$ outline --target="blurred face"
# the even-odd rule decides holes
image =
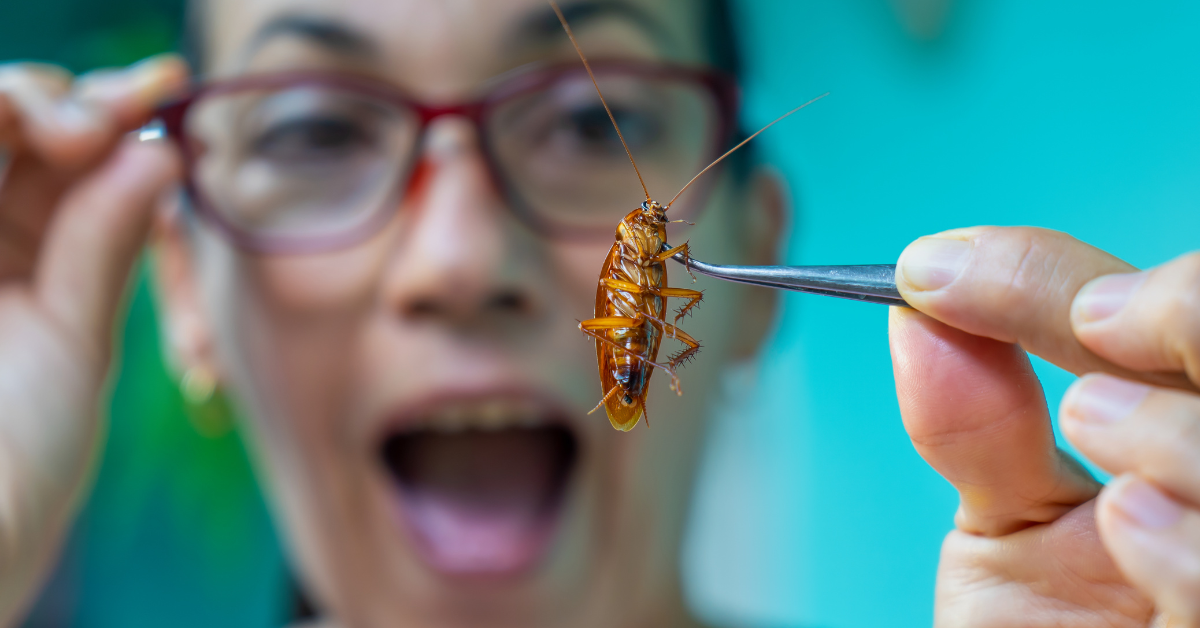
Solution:
[[[723,367],[752,355],[773,312],[770,296],[740,286],[701,282],[705,304],[682,325],[705,346],[698,359],[681,371],[684,396],[671,394],[661,373],[651,382],[648,412],[654,427],[616,433],[601,413],[586,414],[600,399],[594,343],[578,331],[576,321],[592,317],[598,274],[612,238],[554,238],[520,221],[491,174],[474,125],[458,115],[435,118],[419,145],[420,162],[382,227],[354,245],[307,253],[251,252],[205,222],[165,219],[160,272],[172,341],[182,361],[211,367],[250,418],[246,427],[264,480],[314,602],[344,624],[359,626],[655,626],[688,624],[679,588],[678,554],[699,450]],[[206,9],[209,74],[217,78],[311,68],[371,76],[430,104],[470,100],[500,75],[539,61],[575,62],[576,55],[543,0],[215,0]],[[581,44],[590,58],[703,64],[706,56],[695,2],[568,3]],[[779,227],[779,189],[766,174],[738,186],[720,174],[694,226],[669,230],[672,243],[689,240],[698,258],[725,263],[770,263]],[[621,190],[631,211],[643,198],[631,168]],[[664,203],[690,174],[650,189]],[[308,197],[316,198],[336,183],[318,177]],[[670,268],[671,285],[691,284],[682,268]],[[344,137],[326,128],[317,140]]]

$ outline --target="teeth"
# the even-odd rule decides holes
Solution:
[[[464,410],[461,406],[452,406],[443,407],[440,412],[436,412],[431,418],[430,422],[435,430],[446,433],[456,433],[464,431],[468,426],[468,417]]]
[[[463,432],[467,427],[465,422],[456,420],[441,420],[437,421],[433,421],[431,426],[433,430],[441,433],[452,434]]]
[[[509,409],[505,403],[501,401],[492,401],[482,405],[476,415],[476,419],[477,427],[486,431],[492,431],[501,429],[505,427],[509,417]]]
[[[515,427],[530,428],[545,424],[543,407],[531,400],[515,400],[493,399],[486,400],[445,404],[430,412],[421,423],[428,429],[439,432],[451,434],[469,430],[494,431]]]

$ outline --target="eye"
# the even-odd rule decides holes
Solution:
[[[613,152],[623,153],[619,137],[602,105],[577,108],[567,112],[559,124],[555,134],[588,152],[605,153]],[[648,147],[658,136],[660,125],[653,113],[633,107],[613,106],[612,112],[631,150]]]
[[[253,144],[253,152],[263,157],[280,162],[305,162],[325,160],[345,159],[361,152],[370,150],[375,146],[372,136],[360,121],[330,116],[308,116],[281,121],[266,129]]]

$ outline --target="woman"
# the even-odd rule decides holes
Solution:
[[[82,492],[103,428],[93,409],[107,374],[113,323],[130,266],[154,221],[153,246],[169,345],[188,394],[203,398],[218,382],[241,406],[260,474],[313,600],[332,625],[653,626],[697,624],[682,601],[677,570],[679,539],[699,444],[721,369],[755,354],[774,307],[771,294],[733,285],[708,284],[704,308],[685,328],[706,344],[699,360],[683,371],[684,397],[669,396],[659,377],[648,408],[656,427],[621,435],[588,411],[599,399],[592,344],[575,327],[591,314],[597,272],[618,217],[640,200],[636,181],[556,19],[540,0],[498,2],[214,0],[198,6],[205,73],[223,85],[167,115],[177,144],[137,143],[122,137],[150,117],[154,104],[180,92],[187,72],[172,58],[75,81],[52,67],[12,66],[0,77],[0,139],[11,158],[0,195],[3,283],[0,324],[3,555],[0,608],[12,622],[39,583]],[[1172,437],[1197,420],[1195,314],[1186,307],[1199,289],[1194,255],[1143,275],[1112,257],[1059,234],[1025,229],[972,229],[919,240],[900,257],[897,282],[917,311],[892,312],[893,354],[905,423],[922,455],[963,493],[963,506],[943,553],[936,612],[943,625],[1150,625],[1160,610],[1198,622],[1189,557],[1196,556],[1196,472],[1187,461],[1200,444]],[[653,195],[671,194],[726,141],[733,112],[722,79],[705,68],[726,65],[719,6],[646,2],[573,2],[564,7],[598,72]],[[779,180],[745,160],[676,207],[697,226],[670,232],[710,258],[746,264],[771,264],[785,210]],[[1106,371],[1081,381],[1064,402],[1068,432],[1082,450],[1122,476],[1095,501],[1101,487],[1055,450],[1044,401],[1020,346],[1076,372]],[[182,207],[167,193],[183,176],[190,188]],[[1137,419],[1103,422],[1124,409]]]

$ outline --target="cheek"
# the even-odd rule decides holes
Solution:
[[[376,299],[381,276],[388,257],[390,237],[386,234],[381,234],[368,243],[337,252],[311,255],[264,256],[246,259],[241,265],[242,279],[248,296],[253,295],[267,307],[282,315],[303,314],[318,316],[368,308]]]
[[[219,361],[232,389],[252,415],[278,423],[285,420],[297,428],[320,431],[321,416],[339,416],[350,384],[347,378],[356,361],[354,340],[370,319],[378,301],[378,277],[387,259],[382,245],[372,244],[337,253],[306,256],[253,256],[231,251],[208,257],[222,260],[205,268],[205,296],[217,325],[215,333]]]
[[[595,296],[600,272],[612,243],[608,241],[599,241],[588,245],[570,244],[555,245],[554,256],[554,270],[558,291],[568,302],[568,309],[575,318],[591,318],[594,311]]]

